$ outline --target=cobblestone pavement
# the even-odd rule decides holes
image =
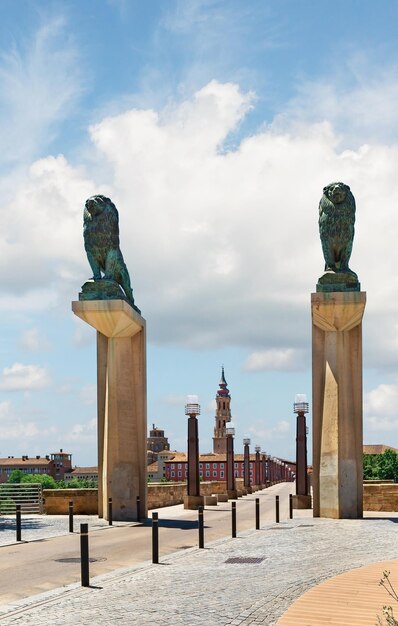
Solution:
[[[0,621],[4,624],[30,626],[83,626],[120,624],[124,626],[236,626],[261,625],[274,626],[281,615],[297,597],[314,585],[341,572],[373,562],[398,557],[398,519],[331,520],[302,517],[279,524],[266,524],[259,531],[253,530],[238,534],[236,539],[229,538],[212,542],[203,550],[193,548],[164,557],[160,565],[145,564],[93,579],[91,588],[72,586],[7,606],[0,607]]]
[[[66,515],[50,515],[28,514],[22,516],[22,539],[25,541],[34,541],[67,534],[69,529],[69,517]],[[13,544],[16,540],[16,528],[15,515],[2,515],[0,518],[0,546]],[[108,525],[108,522],[95,516],[79,515],[74,515],[74,528],[78,532],[80,523],[88,523],[91,531]],[[121,525],[124,523],[115,522],[114,525]]]

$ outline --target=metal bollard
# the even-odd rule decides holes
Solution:
[[[259,530],[260,528],[260,502],[259,498],[256,498],[255,501],[255,514],[256,526],[256,530]]]
[[[81,562],[81,586],[88,587],[90,586],[89,579],[89,554],[88,531],[88,523],[80,523],[80,540]]]
[[[159,524],[158,519],[158,513],[153,511],[152,516],[152,563],[159,564],[159,537],[158,528]]]
[[[199,505],[198,510],[198,519],[199,539],[199,548],[204,548],[204,507]]]
[[[74,521],[73,517],[74,513],[73,501],[69,501],[69,532],[72,533],[74,532]]]
[[[112,498],[109,498],[108,501],[108,520],[110,527],[113,523],[112,514]]]
[[[291,494],[289,494],[289,515],[290,519],[293,519],[293,495]]]
[[[136,505],[137,517],[137,521],[140,521],[141,519],[140,501],[140,496],[137,496],[136,499]]]
[[[16,505],[16,541],[21,541],[21,505]]]
[[[276,495],[275,500],[275,507],[276,523],[279,523],[280,519],[279,510],[279,497],[280,496]]]
[[[232,538],[236,538],[236,502],[231,502],[232,506],[231,510],[232,514]]]

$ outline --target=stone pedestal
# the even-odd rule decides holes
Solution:
[[[363,447],[362,424],[362,321],[367,295],[363,292],[334,292],[311,294],[312,322],[312,351],[313,405],[313,509],[315,517],[346,518],[361,518],[363,514]]]
[[[227,490],[227,493],[228,499],[237,499],[238,497],[238,491],[235,489],[229,490]]]
[[[108,506],[108,497],[112,498],[114,521],[137,520],[137,510],[136,499],[140,497],[140,517],[147,517],[146,405],[146,322],[137,311],[124,300],[72,301],[72,309],[75,314],[97,330],[97,390],[98,412],[98,498],[99,516],[107,519]]]
[[[293,508],[294,509],[311,509],[311,504],[312,502],[311,495],[298,495],[296,494],[292,496]]]
[[[199,506],[204,506],[205,504],[205,500],[204,496],[186,495],[183,499],[184,509],[197,510]]]

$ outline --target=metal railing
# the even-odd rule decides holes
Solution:
[[[21,511],[25,513],[43,513],[43,506],[42,485],[38,483],[16,483],[10,484],[6,483],[0,485],[0,514],[5,515],[15,513],[17,504],[21,506]]]

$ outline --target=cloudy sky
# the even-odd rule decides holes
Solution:
[[[2,322],[0,356],[0,456],[50,453],[62,447],[72,453],[75,464],[96,464],[96,375],[95,332],[71,313],[71,300],[76,300],[82,284],[91,276],[81,238],[84,199],[97,192],[111,196],[120,214],[121,247],[130,272],[136,300],[148,325],[148,422],[165,429],[173,449],[186,449],[185,395],[197,392],[201,402],[200,439],[202,452],[211,450],[215,397],[222,363],[231,393],[238,451],[244,434],[272,454],[294,459],[296,421],[291,407],[296,393],[311,395],[311,337],[310,296],[324,267],[316,219],[323,186],[338,179],[351,186],[357,202],[356,235],[351,263],[368,298],[364,321],[364,442],[398,445],[398,54],[396,39],[398,4],[393,0],[300,0],[84,0],[1,0],[0,47],[0,306]]]

